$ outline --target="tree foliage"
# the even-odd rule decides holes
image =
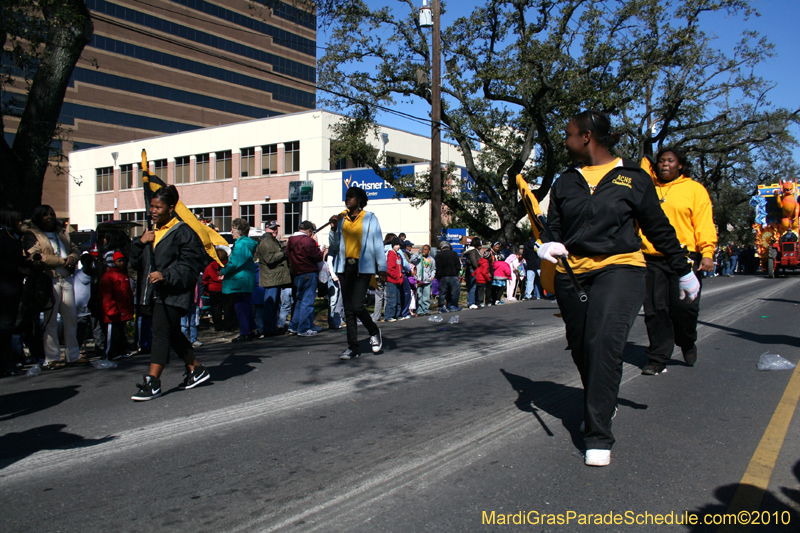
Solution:
[[[0,7],[0,37],[3,41],[0,77],[0,96],[2,100],[2,119],[0,133],[8,132],[8,118],[14,117],[20,120],[11,146],[0,135],[0,195],[8,206],[13,207],[28,216],[41,201],[43,182],[48,167],[51,143],[58,131],[58,119],[70,77],[84,47],[90,42],[93,30],[89,12],[83,0],[5,0]]]
[[[713,37],[703,30],[702,20],[711,12],[723,11],[732,16],[756,16],[746,0],[492,0],[442,29],[443,74],[441,111],[444,135],[459,146],[475,186],[472,195],[455,186],[446,191],[442,202],[474,232],[490,239],[516,240],[521,234],[517,224],[526,215],[511,178],[522,172],[540,200],[544,198],[558,173],[569,163],[562,145],[564,124],[575,112],[590,108],[608,113],[624,135],[617,153],[637,160],[662,143],[680,144],[697,161],[698,179],[711,187],[739,189],[736,180],[768,152],[776,155],[795,142],[786,131],[799,112],[773,108],[767,100],[770,84],[753,74],[752,68],[773,53],[770,44],[752,32],[743,35],[732,56],[715,49]],[[430,193],[424,179],[406,188],[395,169],[387,168],[380,155],[364,145],[375,132],[374,114],[380,106],[391,106],[399,100],[431,101],[428,79],[432,60],[429,34],[419,26],[415,1],[398,0],[394,8],[371,9],[361,0],[344,3],[325,3],[326,15],[331,22],[332,38],[318,66],[320,88],[331,92],[323,101],[352,118],[338,128],[339,154],[360,153],[366,162],[408,196],[424,200]],[[476,193],[491,201],[489,205],[477,201]],[[491,219],[500,220],[500,227],[492,226]]]

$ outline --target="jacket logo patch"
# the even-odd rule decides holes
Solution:
[[[617,185],[625,186],[629,188],[632,188],[632,178],[627,176],[618,176],[611,182]]]

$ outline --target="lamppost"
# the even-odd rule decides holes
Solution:
[[[441,141],[441,104],[440,85],[441,81],[440,26],[440,0],[432,0],[432,10],[427,5],[427,0],[423,0],[423,6],[420,10],[420,26],[425,27],[432,27],[432,53],[431,112],[432,123],[431,140],[431,169],[430,173],[431,181],[430,236],[430,243],[433,248],[438,248],[439,241],[441,234],[442,210]]]

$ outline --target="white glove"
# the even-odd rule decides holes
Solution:
[[[548,261],[552,263],[557,263],[559,257],[567,257],[569,253],[563,244],[559,242],[548,242],[540,245],[537,252],[540,258]]]
[[[698,295],[700,288],[700,283],[693,271],[691,271],[679,279],[679,292],[681,301],[685,298],[688,302],[693,301]]]

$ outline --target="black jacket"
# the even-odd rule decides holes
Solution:
[[[440,279],[444,277],[453,276],[459,277],[461,269],[461,262],[457,253],[449,248],[438,252],[435,257],[436,265],[436,279]]]
[[[523,257],[526,263],[526,270],[541,270],[541,260],[538,255],[537,251],[535,247],[536,242],[535,238],[531,238],[524,246]]]
[[[632,253],[641,249],[642,243],[637,231],[637,224],[656,249],[666,257],[673,271],[681,277],[691,270],[686,251],[679,243],[675,231],[662,209],[651,177],[632,161],[623,158],[623,165],[613,169],[603,177],[592,195],[586,181],[577,169],[571,168],[564,172],[554,184],[550,193],[550,206],[548,212],[548,222],[556,240],[562,243],[570,253],[586,257]]]
[[[194,305],[195,289],[199,275],[207,264],[208,257],[198,236],[187,224],[178,221],[161,239],[155,249],[155,270],[161,273],[164,279],[155,286],[149,282],[148,277],[152,270],[150,256],[153,249],[150,244],[143,244],[138,236],[131,244],[130,256],[131,264],[141,272],[137,289],[139,305],[151,305],[156,298],[168,305],[180,308],[187,311]]]

